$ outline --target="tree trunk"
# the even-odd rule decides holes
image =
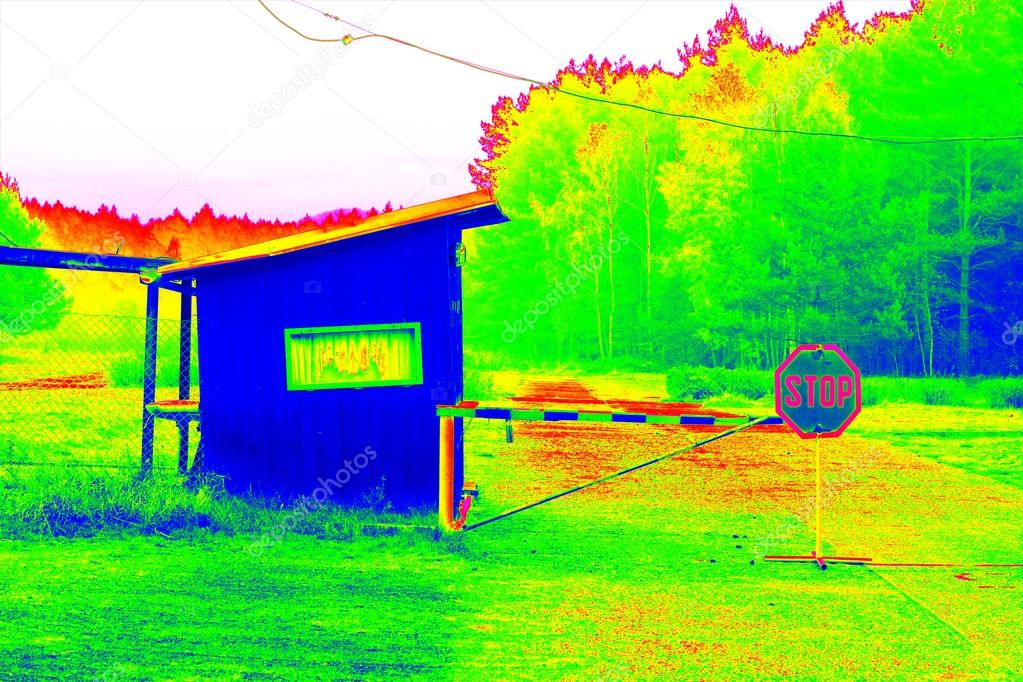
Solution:
[[[610,301],[608,319],[608,336],[607,351],[608,357],[614,357],[614,322],[615,308],[614,255],[612,248],[614,243],[612,198],[610,192],[606,195],[606,203],[608,214],[608,240],[607,244],[608,248],[609,294]]]
[[[958,362],[959,376],[965,379],[969,374],[969,303],[970,255],[965,253],[961,255],[960,263],[959,308]]]
[[[968,142],[965,148],[960,212],[961,220],[959,231],[960,245],[959,314],[958,352],[958,375],[965,378],[969,375],[969,354],[970,272],[972,245],[971,223],[972,203],[972,147]]]
[[[646,273],[645,296],[645,314],[648,325],[651,315],[652,251],[651,218],[650,162],[649,133],[644,138],[645,163],[644,176],[644,211],[646,234],[646,252],[645,257]]]
[[[934,333],[930,286],[931,267],[929,262],[925,262],[924,267],[923,290],[923,302],[924,326],[927,336],[927,361],[925,369],[926,376],[930,377],[934,375]]]
[[[599,358],[603,359],[605,357],[604,342],[600,304],[600,272],[598,268],[594,273],[595,299],[595,310]]]
[[[923,329],[919,330],[919,319],[917,322],[920,338],[922,357],[922,372],[927,378],[934,375],[934,330],[931,297],[932,263],[932,246],[930,222],[931,212],[931,197],[932,181],[929,174],[925,172],[924,181],[927,192],[924,196],[925,200],[918,236],[921,246],[919,251],[922,255],[920,265],[920,305],[923,316]],[[921,332],[927,336],[925,340]]]
[[[925,348],[921,330],[921,326],[918,312],[914,309],[913,313],[914,325],[918,347],[920,353],[921,369],[921,373],[925,376],[927,376],[927,362]]]

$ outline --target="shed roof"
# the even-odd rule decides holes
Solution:
[[[381,214],[371,217],[356,225],[332,229],[313,230],[252,245],[164,265],[156,271],[161,275],[178,275],[217,266],[249,260],[266,258],[334,243],[343,240],[426,221],[437,218],[456,216],[463,218],[463,227],[468,228],[505,222],[509,219],[501,212],[491,194],[486,191],[477,191]]]

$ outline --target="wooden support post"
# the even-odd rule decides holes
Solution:
[[[178,400],[187,400],[191,399],[191,328],[192,306],[192,280],[186,279],[181,283],[179,358]],[[184,475],[188,471],[189,431],[190,419],[178,420],[179,435],[178,464],[179,474]]]
[[[147,291],[144,360],[144,368],[142,394],[142,417],[140,478],[147,478],[152,472],[153,460],[155,418],[145,407],[155,401],[156,393],[159,287],[155,284],[147,284]]]
[[[438,522],[441,529],[445,531],[453,529],[454,499],[454,417],[443,415],[440,420],[439,459],[439,483]]]

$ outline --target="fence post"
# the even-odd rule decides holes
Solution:
[[[191,279],[181,280],[179,364],[178,400],[189,400],[191,396],[191,334],[192,296],[193,288]],[[179,474],[184,475],[188,468],[189,436],[190,419],[178,419],[179,434],[178,467]]]
[[[453,526],[454,488],[454,416],[440,416],[439,462],[439,485],[438,520],[441,530],[451,530]]]
[[[147,284],[146,314],[142,408],[141,462],[139,478],[146,478],[152,473],[153,461],[155,418],[145,407],[156,400],[156,364],[158,333],[159,286],[155,282]]]

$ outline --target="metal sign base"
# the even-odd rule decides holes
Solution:
[[[821,556],[814,552],[809,555],[772,555],[763,557],[765,561],[769,561],[795,563],[816,563],[821,570],[827,570],[827,563],[832,563],[856,565],[864,565],[872,562],[872,558],[861,557]]]

